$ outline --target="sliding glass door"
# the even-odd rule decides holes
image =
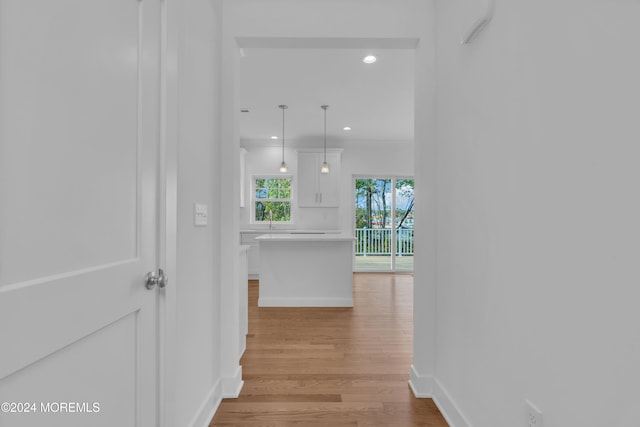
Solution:
[[[413,222],[414,180],[409,178],[381,177],[355,178],[355,233],[356,240],[354,270],[359,271],[413,271]]]

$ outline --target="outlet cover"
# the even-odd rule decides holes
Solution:
[[[208,213],[207,204],[195,203],[194,206],[194,226],[207,226],[208,222]]]
[[[543,427],[543,419],[542,412],[534,405],[530,401],[525,399],[526,412],[525,413],[525,427]]]

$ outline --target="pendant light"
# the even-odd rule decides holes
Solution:
[[[283,110],[282,111],[282,161],[279,169],[281,173],[286,173],[287,171],[287,166],[284,160],[284,147],[285,125],[285,110],[289,107],[286,105],[279,105],[278,107]]]
[[[329,164],[327,163],[326,156],[326,111],[329,106],[330,105],[322,105],[321,107],[324,111],[324,161],[322,164],[320,172],[324,174],[330,173],[329,172]]]

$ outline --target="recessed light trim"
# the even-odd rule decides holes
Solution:
[[[376,56],[372,55],[368,55],[363,58],[363,62],[367,64],[371,64],[376,62],[377,60]]]
[[[346,126],[342,129],[345,131],[349,131],[353,129],[349,126]]]
[[[271,136],[270,139],[275,140],[279,139],[278,136]]]

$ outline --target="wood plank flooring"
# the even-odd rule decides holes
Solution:
[[[308,427],[331,426],[395,426],[448,427],[446,422],[431,399],[415,399],[408,386],[408,374],[412,359],[412,307],[413,277],[409,275],[354,273],[354,308],[257,308],[258,281],[249,281],[249,332],[246,351],[242,360],[244,387],[238,399],[224,399],[209,426],[301,426]]]

